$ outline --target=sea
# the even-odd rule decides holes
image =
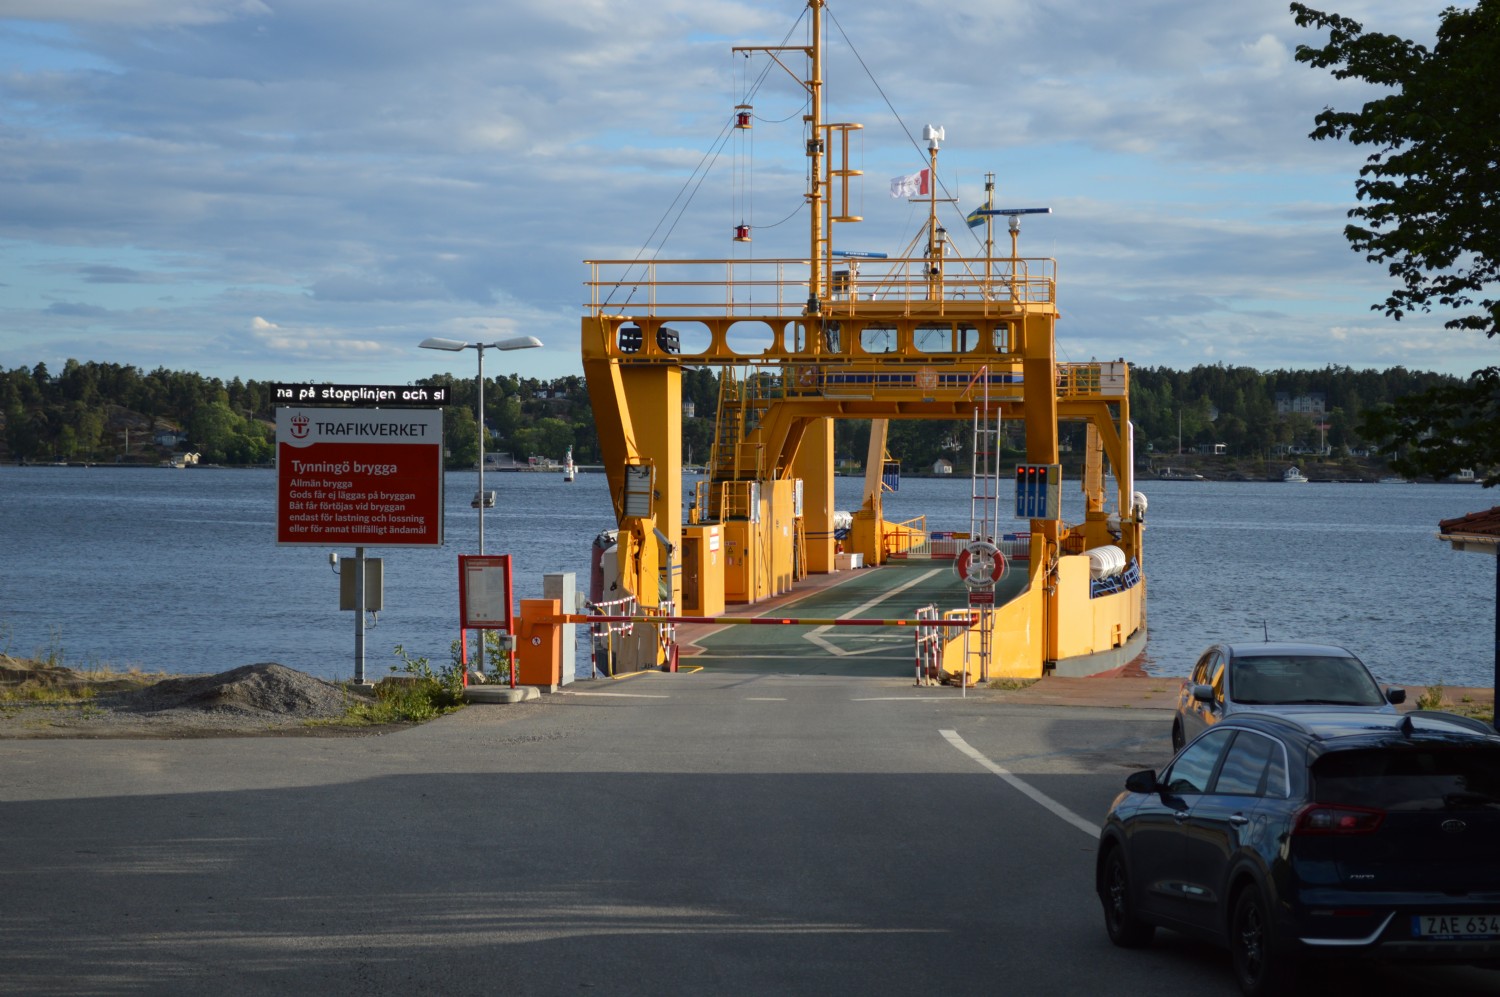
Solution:
[[[354,550],[276,544],[276,473],[268,469],[5,466],[0,478],[0,652],[68,665],[197,674],[272,661],[321,677],[346,680],[355,674],[355,613],[339,609],[339,584],[328,554],[350,558]],[[1496,562],[1488,556],[1456,552],[1436,538],[1438,521],[1494,506],[1500,496],[1470,484],[1308,484],[1145,480],[1136,486],[1147,497],[1145,567],[1148,584],[1148,644],[1143,664],[1150,675],[1183,676],[1206,645],[1219,640],[1311,640],[1342,644],[1364,659],[1384,682],[1490,687],[1494,682]],[[472,471],[446,474],[444,543],[440,547],[366,549],[384,560],[383,609],[366,625],[365,676],[377,679],[403,663],[396,650],[445,665],[458,634],[458,555],[477,553],[478,511],[470,507],[477,477]],[[614,523],[604,474],[584,472],[569,484],[558,473],[489,473],[484,484],[498,493],[497,506],[485,513],[486,553],[513,555],[515,598],[540,598],[544,573],[572,572],[586,593],[593,539]],[[967,477],[905,479],[884,501],[887,520],[926,516],[930,530],[968,530],[974,488]],[[837,507],[852,510],[859,506],[862,478],[836,479]],[[1064,520],[1081,519],[1081,498],[1065,485]],[[579,678],[592,675],[585,642],[579,644]],[[1002,478],[999,509],[1013,512],[1013,498]]]

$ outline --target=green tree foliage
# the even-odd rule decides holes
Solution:
[[[1425,438],[1419,445],[1436,450],[1459,442],[1500,446],[1500,437],[1479,437],[1494,409],[1466,409],[1469,386],[1460,379],[1397,367],[1382,371],[1333,367],[1310,371],[1269,371],[1219,365],[1187,369],[1137,368],[1131,374],[1132,419],[1139,451],[1175,452],[1180,425],[1184,449],[1224,442],[1231,456],[1265,456],[1273,445],[1365,449],[1373,442],[1359,421],[1372,413],[1399,416],[1408,400],[1435,388],[1446,401],[1440,413],[1460,430],[1447,436]],[[274,457],[274,410],[268,384],[237,379],[225,382],[188,373],[69,361],[60,376],[49,376],[44,365],[0,372],[0,441],[9,460],[155,461],[169,454],[151,443],[154,431],[178,430],[187,437],[180,449],[196,450],[211,463],[266,464]],[[600,464],[597,429],[582,378],[574,376],[550,381],[505,377],[486,384],[486,404],[491,421],[487,452],[508,452],[521,461],[534,455],[560,461],[570,446],[579,464]],[[957,474],[969,473],[973,443],[972,420],[892,421],[886,447],[907,474],[928,472],[939,458],[951,461]],[[450,468],[472,468],[478,451],[475,381],[442,375],[418,383],[449,386],[452,398],[444,413],[444,440]],[[683,400],[693,402],[694,414],[683,418],[683,460],[706,465],[712,453],[719,380],[714,370],[684,371]],[[863,466],[869,435],[869,420],[837,420],[834,425],[835,457]],[[1316,396],[1326,404],[1322,423],[1284,411],[1296,399]],[[1019,458],[1020,426],[1009,424],[1002,463]],[[1062,427],[1076,453],[1084,438],[1080,423]],[[1488,459],[1462,465],[1484,469],[1500,463],[1492,449]],[[1483,386],[1495,398],[1494,377]],[[1457,459],[1442,452],[1435,459]]]
[[[1409,476],[1445,477],[1466,469],[1477,472],[1486,487],[1500,483],[1500,369],[1490,367],[1477,372],[1465,383],[1439,386],[1420,395],[1401,398],[1370,413],[1365,429],[1386,442],[1384,449],[1392,455],[1391,466]]]
[[[1339,79],[1360,79],[1390,91],[1353,112],[1326,109],[1316,116],[1312,139],[1341,139],[1373,148],[1356,182],[1357,205],[1344,232],[1352,247],[1372,262],[1384,263],[1397,285],[1384,302],[1373,306],[1395,319],[1439,305],[1457,312],[1446,328],[1500,334],[1500,195],[1500,0],[1479,0],[1472,8],[1443,10],[1432,49],[1393,35],[1368,32],[1356,21],[1294,3],[1290,6],[1298,26],[1329,30],[1326,46],[1298,46],[1296,58]],[[1490,468],[1485,485],[1500,483],[1495,450],[1500,436],[1500,368],[1489,366],[1461,385],[1444,385],[1370,415],[1366,431],[1379,437],[1402,473],[1444,476],[1465,468]]]
[[[1263,373],[1252,368],[1214,365],[1180,371],[1164,368],[1137,368],[1131,371],[1131,414],[1139,447],[1166,454],[1181,449],[1192,452],[1200,445],[1225,443],[1231,456],[1264,456],[1276,445],[1312,449],[1322,444],[1362,449],[1373,446],[1381,437],[1355,428],[1356,416],[1391,401],[1436,387],[1452,388],[1463,383],[1457,378],[1398,367],[1380,371],[1329,366],[1321,370],[1277,370]],[[1300,399],[1322,399],[1325,419],[1322,423],[1288,410]]]

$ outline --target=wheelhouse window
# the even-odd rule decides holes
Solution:
[[[860,349],[867,354],[881,354],[897,352],[899,345],[898,331],[893,327],[868,327],[860,330]]]

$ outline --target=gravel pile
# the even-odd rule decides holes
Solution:
[[[368,691],[348,689],[273,662],[252,664],[214,675],[161,678],[136,676],[108,683],[65,668],[27,667],[13,660],[2,660],[0,668],[16,674],[0,677],[0,684],[14,685],[26,680],[37,686],[92,688],[97,695],[63,702],[15,700],[0,702],[0,739],[66,737],[78,738],[157,737],[167,738],[280,735],[316,736],[362,736],[380,732],[380,728],[316,723],[342,718],[357,699],[374,697]]]
[[[151,713],[176,710],[237,713],[289,719],[316,719],[343,716],[350,702],[350,694],[340,687],[276,663],[257,663],[214,675],[167,679],[135,691],[120,695],[110,705],[117,709]]]

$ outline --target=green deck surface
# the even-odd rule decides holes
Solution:
[[[914,631],[913,627],[871,626],[729,625],[691,641],[703,651],[682,659],[682,666],[724,671],[819,675],[891,676],[911,674],[914,668]],[[753,606],[728,606],[724,615],[820,619],[915,619],[919,609],[933,604],[941,610],[967,608],[967,594],[950,561],[923,559],[852,571],[832,583],[769,611]],[[1013,598],[1027,584],[1026,565],[1012,566],[996,586],[997,603]]]

